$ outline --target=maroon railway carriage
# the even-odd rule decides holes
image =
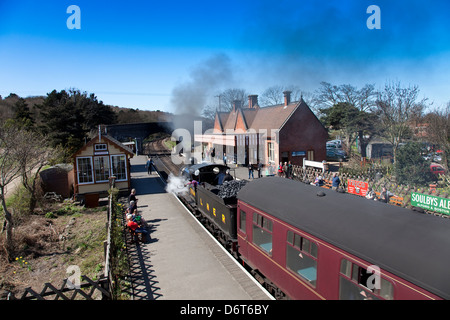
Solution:
[[[255,180],[241,189],[238,195],[238,238],[239,250],[242,260],[262,275],[291,299],[450,299],[450,220],[354,196],[320,188],[287,179],[272,177]]]

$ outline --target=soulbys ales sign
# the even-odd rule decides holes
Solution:
[[[420,207],[424,209],[433,211],[445,214],[450,215],[450,199],[429,195],[413,192],[411,194],[411,205],[416,207]]]

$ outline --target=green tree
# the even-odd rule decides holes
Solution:
[[[72,89],[68,91],[63,90],[59,92],[55,90],[48,94],[43,103],[39,105],[41,121],[40,132],[48,137],[53,147],[62,146],[65,150],[65,156],[69,157],[83,145],[89,132],[101,124],[110,124],[116,122],[115,113],[109,106],[105,106],[100,100],[99,102],[94,94],[81,93],[79,90]]]
[[[319,119],[327,126],[336,130],[340,130],[345,138],[344,140],[347,147],[348,154],[351,155],[351,150],[350,146],[355,142],[356,138],[360,135],[364,136],[364,132],[371,135],[375,132],[377,118],[375,114],[360,110],[349,102],[339,102],[332,106],[333,107],[319,109],[323,116]]]
[[[26,100],[22,98],[18,98],[20,99],[15,103],[13,108],[14,110],[14,116],[13,121],[18,127],[27,129],[33,129],[35,122]]]
[[[419,185],[423,186],[428,184],[436,179],[430,171],[430,162],[425,160],[422,156],[423,147],[422,144],[415,142],[411,142],[404,145],[402,145],[398,148],[397,153],[396,161],[394,164],[394,173],[399,184]]]

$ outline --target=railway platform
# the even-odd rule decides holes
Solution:
[[[150,240],[144,243],[133,244],[130,249],[131,259],[131,280],[133,284],[133,300],[266,300],[273,299],[256,281],[247,274],[234,258],[230,257],[226,252],[183,206],[175,195],[165,191],[165,184],[154,171],[150,176],[145,168],[147,156],[136,156],[131,159],[131,187],[136,189],[136,196],[138,200],[138,209],[149,225],[150,235]]]

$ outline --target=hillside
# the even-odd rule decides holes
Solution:
[[[172,121],[172,114],[158,110],[154,111],[150,111],[113,106],[109,106],[117,115],[117,124],[133,123],[140,122],[168,121]],[[11,93],[8,97],[2,98],[0,95],[0,119],[8,119],[14,117],[14,106],[20,98],[25,99],[26,102],[34,119],[38,119],[39,110],[36,106],[40,104],[45,100],[46,96],[33,96],[24,98],[13,93]]]

